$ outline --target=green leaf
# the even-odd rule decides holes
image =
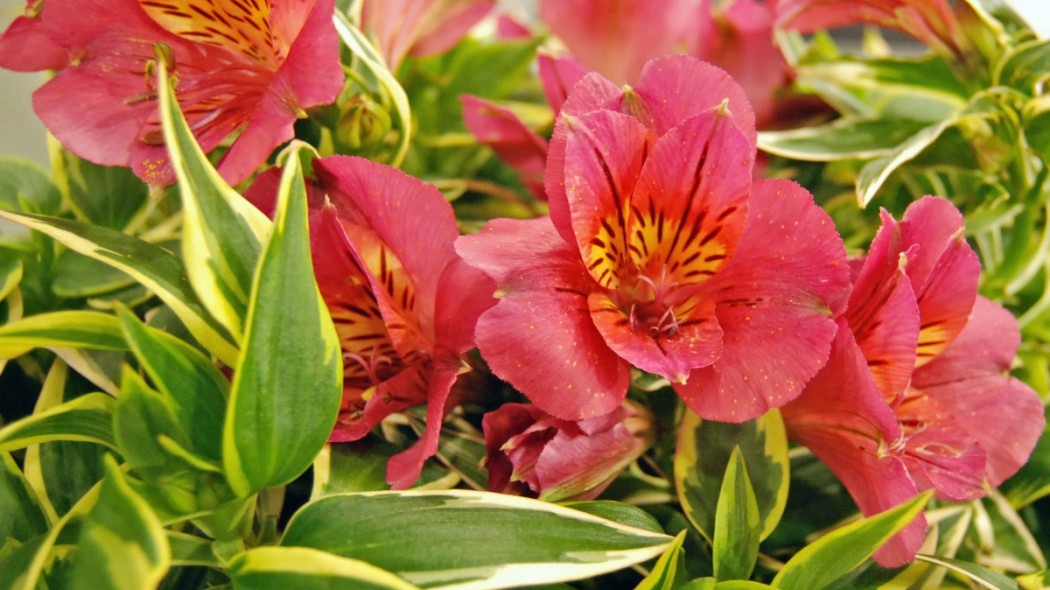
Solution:
[[[61,194],[48,173],[38,164],[29,160],[3,155],[0,159],[0,209],[35,213],[54,214],[58,213],[61,207]],[[12,224],[0,219],[0,245],[20,249],[29,249],[29,233],[25,228]]]
[[[678,586],[679,570],[679,561],[685,557],[682,546],[686,536],[686,530],[677,535],[672,543],[657,561],[648,575],[636,586],[634,590],[673,590]]]
[[[769,589],[774,587],[764,584],[746,580],[730,580],[716,583],[713,587],[713,590],[756,590]]]
[[[344,11],[336,10],[335,15],[335,28],[343,44],[368,68],[391,98],[401,126],[398,150],[390,162],[391,166],[400,167],[408,152],[413,126],[411,106],[404,90],[380,54],[368,39],[350,20]]]
[[[611,521],[660,534],[664,531],[657,519],[641,508],[621,502],[606,500],[593,500],[589,501],[564,502],[561,505],[577,510]]]
[[[991,590],[1020,590],[1019,585],[1009,577],[974,563],[952,558],[918,554],[916,559],[942,566],[972,581],[979,587]]]
[[[176,440],[202,458],[218,464],[221,458],[222,433],[229,382],[214,364],[197,350],[179,339],[143,324],[127,308],[119,307],[118,312],[128,344],[172,411],[172,417],[186,438]]]
[[[754,492],[740,448],[734,447],[725,472],[717,502],[713,543],[714,574],[718,580],[747,579],[753,571],[758,554],[761,525],[760,515]]]
[[[1010,54],[1001,62],[998,71],[994,74],[997,82],[1026,92],[1030,96],[1039,96],[1037,86],[1050,76],[1050,40],[1038,40],[1012,47]]]
[[[378,441],[370,437],[357,441],[326,445],[318,455],[313,465],[313,491],[310,497],[315,498],[335,493],[389,490],[385,477],[387,460],[402,449],[392,443]]]
[[[826,124],[783,131],[765,131],[759,133],[758,146],[761,150],[781,156],[804,161],[826,162],[850,159],[866,159],[887,155],[899,145],[929,123],[908,119],[877,119],[871,120],[848,118],[841,118]]]
[[[159,94],[163,134],[178,181],[185,217],[182,239],[182,252],[190,282],[208,311],[227,328],[237,342],[241,341],[253,275],[262,247],[273,228],[266,216],[225,183],[201,150],[179,107],[171,82],[166,82]],[[168,80],[162,59],[160,65],[159,79]]]
[[[1043,590],[1050,587],[1050,568],[1037,572],[1020,576],[1016,580],[1022,590]]]
[[[235,373],[224,430],[223,462],[232,488],[242,495],[268,487],[287,483],[307,469],[327,441],[338,412],[342,389],[342,362],[339,342],[313,274],[308,233],[306,193],[298,156],[290,153],[280,185],[274,232],[263,253],[252,290],[242,354]]]
[[[176,566],[190,566],[194,565],[218,568],[223,566],[213,551],[213,540],[193,535],[170,530],[165,530],[166,535],[171,554],[171,565]]]
[[[11,251],[0,250],[0,301],[2,301],[10,295],[18,285],[23,276],[23,265],[21,260]]]
[[[662,553],[672,541],[670,537],[604,520],[575,510],[535,500],[499,494],[459,490],[436,492],[412,491],[333,495],[309,503],[291,518],[281,545],[311,547],[371,563],[426,589],[458,585],[478,589],[514,587],[527,578],[533,585],[591,577],[650,559]]]
[[[56,295],[66,298],[80,298],[105,294],[134,285],[135,281],[125,273],[110,265],[70,250],[64,250],[56,259],[52,270],[55,276],[51,288]]]
[[[78,219],[90,223],[118,230],[125,230],[147,203],[149,196],[149,187],[127,167],[102,166],[82,159],[65,150],[58,150],[59,157],[52,160],[56,180],[63,190]]]
[[[883,512],[850,524],[831,532],[803,548],[791,558],[774,578],[771,586],[788,590],[820,590],[860,565],[888,540],[918,516],[931,496],[933,491],[927,491],[910,500]]]
[[[120,449],[130,467],[137,471],[153,468],[162,469],[169,466],[173,457],[160,443],[160,436],[172,437],[175,442],[185,445],[187,436],[178,424],[173,411],[161,394],[150,388],[136,372],[125,366],[121,382],[120,394],[117,399],[113,422],[113,429]]]
[[[234,590],[281,590],[292,588],[299,590],[414,590],[418,588],[391,573],[362,561],[339,556],[315,549],[299,547],[259,547],[240,554],[230,562],[229,571]]]
[[[117,318],[109,314],[87,311],[59,311],[30,316],[15,322],[0,326],[0,358],[8,359],[18,357],[34,348],[88,348],[102,350],[127,350],[127,344],[120,330],[120,323]]]
[[[0,451],[8,451],[47,441],[84,441],[104,445],[114,450],[118,450],[111,427],[114,404],[115,400],[111,396],[100,393],[91,393],[73,399],[52,408],[31,414],[0,429]]]
[[[86,514],[80,525],[76,554],[70,575],[72,590],[138,590],[156,587],[170,566],[170,551],[162,525],[145,501],[130,488],[113,459],[108,457],[105,463],[106,473],[99,490],[98,499]]]
[[[174,312],[198,341],[227,365],[234,366],[238,357],[237,349],[229,335],[205,310],[190,287],[181,261],[169,252],[157,246],[110,229],[59,218],[0,211],[0,217],[14,221],[52,237],[71,249],[121,270],[158,295]]]
[[[680,427],[674,461],[674,476],[679,498],[686,515],[696,528],[710,541],[714,534],[717,503],[725,471],[734,446],[740,447],[754,491],[761,520],[761,539],[769,537],[783,514],[787,500],[789,480],[788,443],[782,419],[778,411],[773,410],[758,419],[740,424],[721,423],[701,420],[693,412],[687,412]]]
[[[8,539],[13,539],[24,543],[39,535],[46,533],[48,528],[48,522],[34,492],[16,463],[8,453],[0,451],[0,514],[5,515],[0,521],[0,549],[4,548]]]
[[[860,171],[856,186],[859,206],[865,207],[874,199],[877,193],[892,173],[904,164],[917,156],[936,141],[945,130],[955,123],[956,119],[952,118],[926,126],[896,147],[890,154],[873,160],[865,165]]]

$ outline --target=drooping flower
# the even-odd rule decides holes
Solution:
[[[19,71],[60,70],[34,94],[34,109],[47,127],[72,153],[98,164],[129,167],[146,182],[160,186],[174,179],[159,132],[154,67],[156,59],[165,60],[174,78],[177,98],[200,145],[208,152],[239,131],[217,168],[227,181],[234,184],[246,179],[270,154],[274,148],[293,136],[293,123],[312,107],[332,102],[344,84],[333,23],[333,0],[261,0],[250,2],[220,2],[216,0],[51,0],[30,2],[28,10],[0,38],[0,66]]]
[[[865,514],[877,513],[931,488],[940,499],[965,502],[982,496],[1016,471],[1026,460],[1043,429],[1042,405],[1033,391],[1007,374],[1021,338],[1015,321],[1005,309],[976,295],[979,262],[963,238],[963,218],[947,200],[926,196],[910,206],[899,224],[884,211],[883,224],[863,262],[858,264],[855,284],[828,365],[809,383],[801,397],[781,409],[791,439],[807,446],[837,475]],[[921,515],[875,554],[876,560],[890,567],[910,561],[923,541],[926,525]]]
[[[961,56],[967,44],[951,6],[946,0],[872,0],[861,2],[846,0],[776,0],[776,27],[808,33],[841,26],[859,24],[871,24],[903,32],[943,52]]]
[[[495,0],[364,0],[362,7],[362,26],[374,39],[388,66],[394,71],[407,56],[422,57],[440,53],[451,48],[479,21],[495,6]]]
[[[643,453],[652,444],[652,417],[645,408],[628,400],[608,414],[580,421],[558,419],[529,404],[505,404],[484,416],[483,421],[487,452],[486,465],[489,472],[488,487],[491,491],[516,493],[549,501],[588,500],[599,496],[619,474]]]
[[[318,286],[333,318],[343,351],[344,383],[342,406],[330,440],[334,442],[359,440],[388,415],[427,402],[427,430],[415,445],[389,460],[387,479],[397,489],[407,488],[418,478],[424,460],[436,453],[439,432],[452,386],[464,366],[460,356],[473,347],[474,324],[480,312],[493,304],[491,280],[462,262],[452,247],[459,231],[451,207],[437,189],[394,168],[355,157],[333,156],[312,161],[316,179],[312,185],[311,246]],[[248,196],[266,212],[275,192],[276,175],[260,176]]]
[[[609,413],[624,400],[631,366],[666,377],[694,412],[708,420],[745,421],[792,400],[824,363],[836,328],[832,317],[845,302],[848,273],[843,246],[830,221],[800,186],[784,180],[751,181],[756,139],[753,116],[741,89],[722,71],[687,56],[671,56],[650,62],[635,86],[625,91],[593,73],[577,84],[564,106],[551,143],[545,177],[551,217],[525,221],[493,220],[477,235],[460,238],[456,248],[468,263],[482,269],[499,284],[500,302],[478,320],[477,343],[491,370],[526,394],[540,409],[562,419],[577,420]]]

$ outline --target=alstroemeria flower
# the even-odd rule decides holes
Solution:
[[[35,111],[55,137],[74,154],[101,165],[128,166],[142,179],[157,186],[169,183],[174,179],[160,135],[153,70],[156,50],[167,63],[176,81],[176,96],[200,145],[208,152],[234,133],[240,132],[217,167],[226,181],[235,184],[250,176],[278,145],[293,137],[293,123],[311,107],[332,102],[344,85],[332,15],[333,0],[262,0],[250,2],[221,2],[211,0],[49,0],[35,3],[0,38],[0,66],[19,71],[60,70],[32,96]]]
[[[493,304],[491,280],[462,262],[452,247],[459,231],[451,207],[437,189],[394,168],[355,157],[333,156],[312,161],[316,179],[312,184],[311,247],[318,286],[333,318],[343,351],[344,385],[342,406],[330,440],[334,442],[359,440],[388,415],[427,402],[427,430],[415,445],[389,460],[387,479],[397,489],[407,488],[418,478],[424,460],[434,454],[450,391],[463,365],[461,355],[473,347],[474,324],[479,314]],[[276,175],[265,175],[254,184],[248,197],[266,212],[275,192]]]
[[[590,500],[601,494],[616,477],[651,445],[653,439],[651,414],[641,406],[628,400],[608,414],[580,421],[558,419],[529,404],[506,404],[484,416],[483,421],[487,452],[486,465],[489,472],[488,487],[491,491],[513,493],[535,497],[549,501]]]
[[[843,246],[829,218],[796,183],[779,180],[751,181],[756,138],[753,117],[743,92],[722,70],[683,55],[651,61],[634,87],[625,91],[593,73],[577,84],[564,106],[551,143],[546,174],[551,218],[491,221],[478,235],[461,237],[456,247],[466,261],[488,273],[499,285],[500,302],[478,320],[477,343],[491,370],[527,395],[538,407],[557,417],[576,421],[608,413],[624,400],[631,366],[671,379],[677,392],[697,414],[707,419],[743,422],[795,398],[826,360],[835,327],[832,317],[845,303],[848,273]]]
[[[781,409],[791,438],[808,447],[836,474],[866,515],[885,510],[927,489],[935,489],[937,498],[963,502],[983,496],[1016,471],[1026,460],[1043,429],[1043,408],[1035,392],[1007,374],[1021,338],[1015,321],[1005,309],[976,295],[979,262],[963,238],[963,217],[948,201],[927,196],[911,205],[899,223],[883,212],[883,225],[858,270],[855,285],[828,365],[812,380],[800,397]],[[876,560],[890,567],[910,561],[923,541],[926,525],[921,515],[875,554]]]
[[[394,71],[406,56],[423,57],[444,52],[452,47],[479,21],[487,15],[495,5],[495,0],[364,0],[361,14],[362,26],[374,39],[388,66]]]
[[[939,50],[961,56],[966,43],[950,4],[945,0],[869,0],[862,2],[847,0],[776,0],[776,27],[808,33],[841,26],[859,24],[870,24],[901,31]]]

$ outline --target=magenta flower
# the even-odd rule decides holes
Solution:
[[[374,39],[388,66],[394,71],[407,56],[421,57],[441,53],[451,48],[479,21],[495,6],[495,0],[364,0],[362,10],[362,26]]]
[[[452,248],[459,231],[451,207],[437,189],[388,166],[353,157],[335,156],[313,160],[316,182],[312,185],[311,239],[314,267],[320,290],[331,314],[342,346],[344,365],[343,403],[330,440],[334,442],[359,440],[388,415],[427,402],[427,430],[415,445],[389,460],[387,479],[397,490],[409,487],[418,477],[424,461],[435,453],[450,390],[464,366],[460,356],[473,347],[474,324],[479,314],[492,304],[493,285],[487,277],[463,263]],[[278,176],[267,173],[254,184],[248,197],[265,211],[270,210]]]
[[[344,85],[333,21],[333,0],[218,2],[211,0],[52,0],[30,3],[26,15],[16,20],[0,39],[0,66],[19,71],[60,70],[34,94],[34,110],[53,134],[74,154],[101,165],[128,166],[141,178],[152,185],[166,185],[174,179],[160,135],[152,62],[156,62],[155,47],[163,43],[162,55],[176,81],[176,96],[200,145],[208,152],[239,131],[217,168],[227,181],[234,184],[246,179],[281,143],[293,137],[293,123],[311,107],[332,102]]]
[[[543,176],[547,153],[547,141],[530,128],[510,110],[499,106],[489,101],[470,95],[463,95],[459,97],[463,107],[463,115],[464,123],[481,144],[491,147],[499,158],[518,171],[522,184],[537,198],[542,200],[546,198],[543,186]]]
[[[862,24],[876,25],[903,32],[939,50],[961,56],[967,43],[949,3],[945,0],[869,0],[862,2],[847,0],[776,0],[776,27],[795,30],[805,33],[847,25]]]
[[[537,497],[546,501],[589,500],[599,496],[624,469],[640,456],[652,443],[652,417],[642,406],[626,400],[622,405],[608,414],[580,421],[558,419],[529,404],[506,404],[484,416],[483,423],[487,450],[486,465],[489,472],[488,488],[492,491]]]
[[[493,371],[527,395],[540,409],[561,419],[578,420],[606,414],[622,404],[632,366],[667,378],[691,408],[706,419],[745,421],[792,400],[825,362],[836,327],[832,318],[845,302],[849,274],[841,242],[830,221],[800,186],[784,180],[751,181],[755,144],[753,116],[741,89],[724,72],[685,55],[651,61],[634,87],[625,92],[594,73],[583,78],[566,101],[551,144],[545,176],[551,217],[526,221],[494,220],[477,235],[460,238],[456,248],[468,263],[482,269],[499,284],[500,302],[478,320],[477,345]]]
[[[798,399],[781,409],[791,438],[805,445],[837,475],[865,514],[875,514],[930,488],[943,500],[968,501],[982,496],[1016,471],[1026,460],[1043,429],[1042,404],[1032,390],[1007,374],[1021,338],[1014,320],[1007,310],[976,295],[979,262],[963,238],[962,216],[948,201],[927,196],[911,205],[899,224],[884,212],[882,226],[858,271],[855,285],[827,366],[812,380]],[[910,561],[923,541],[926,525],[921,515],[874,556],[882,565],[895,566]]]

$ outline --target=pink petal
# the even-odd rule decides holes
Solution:
[[[479,142],[492,148],[501,159],[518,171],[522,182],[539,199],[547,199],[543,189],[543,176],[546,163],[547,142],[521,121],[512,111],[471,95],[461,95],[460,100],[463,104],[463,113],[464,123]]]
[[[830,345],[837,329],[833,317],[842,310],[848,289],[848,269],[844,249],[832,222],[805,190],[788,180],[766,180],[755,183],[746,226],[734,256],[717,275],[707,282],[702,296],[716,299],[718,321],[724,332],[724,355],[713,365],[692,371],[686,384],[674,388],[696,414],[706,419],[739,422],[758,417],[771,407],[779,407],[796,397],[827,360]]]
[[[627,220],[631,196],[654,138],[646,128],[630,117],[610,111],[598,111],[564,120],[568,131],[564,166],[565,190],[574,235],[584,262],[592,276],[603,286],[613,289],[618,288],[629,263]]]
[[[909,253],[906,270],[911,281],[918,301],[922,325],[919,337],[918,364],[924,364],[945,349],[963,329],[974,306],[981,266],[977,254],[965,243],[963,218],[960,212],[947,200],[934,197],[924,197],[908,206],[899,227],[904,244],[918,244],[917,251]]]
[[[369,226],[403,265],[414,284],[418,298],[417,309],[433,309],[440,274],[447,264],[456,257],[453,244],[459,233],[452,208],[437,189],[394,168],[355,157],[331,156],[313,161],[314,169],[322,185],[329,189],[332,200],[341,216]]]
[[[548,197],[551,219],[558,231],[568,242],[575,241],[566,191],[566,176],[565,172],[567,144],[571,133],[563,117],[558,117],[548,148],[547,163],[545,173],[545,191]],[[562,108],[563,115],[580,116],[602,109],[611,108],[618,110],[623,97],[622,91],[617,87],[597,74],[592,73],[581,79],[573,88],[573,92],[566,100]]]
[[[482,423],[486,444],[486,453],[485,466],[488,472],[487,489],[496,492],[504,492],[510,484],[516,468],[504,450],[506,444],[517,437],[545,414],[533,405],[528,404],[506,403],[483,416]],[[538,457],[542,447],[534,448],[534,454]]]
[[[478,317],[497,302],[493,296],[496,288],[495,282],[482,272],[468,265],[458,257],[445,268],[440,279],[436,302],[435,332],[436,336],[435,347],[445,348],[458,355],[462,354],[475,347],[474,334]]]
[[[564,57],[556,58],[541,52],[537,57],[538,67],[538,74],[542,84],[544,93],[550,106],[556,115],[560,112],[566,99],[577,82],[587,74],[587,70],[571,57]]]
[[[642,110],[651,121],[648,125],[661,135],[673,127],[690,118],[718,107],[725,101],[732,121],[747,138],[753,150],[757,140],[754,112],[744,91],[725,71],[689,56],[675,55],[655,59],[647,64],[636,84],[630,89],[637,99],[633,101],[625,101],[624,112],[632,112],[632,108]]]
[[[634,81],[647,61],[683,47],[692,20],[697,18],[697,10],[692,0],[628,0],[612,3],[600,0],[543,0],[540,9],[541,18],[564,42],[586,68],[597,71],[614,82],[620,84]]]
[[[22,16],[16,18],[0,36],[0,67],[14,71],[29,72],[44,70],[58,70],[69,64],[71,56],[65,47],[52,41],[48,31],[41,26],[41,16],[34,17]]]
[[[434,358],[435,367],[429,378],[426,397],[428,407],[424,434],[409,448],[390,458],[387,465],[387,481],[394,490],[408,489],[419,478],[425,461],[437,452],[441,428],[446,410],[446,405],[452,385],[456,380],[460,363],[457,357]]]
[[[951,416],[961,430],[978,442],[987,455],[986,475],[990,487],[995,488],[1015,472],[1026,462],[1044,429],[1044,413],[1042,404],[1033,389],[1007,374],[1021,338],[1016,323],[1010,312],[980,296],[977,301],[971,320],[949,348],[928,364],[916,369],[912,386],[951,411]]]
[[[432,2],[432,13],[435,17],[420,31],[419,36],[411,51],[412,57],[422,57],[442,53],[450,49],[468,33],[470,29],[488,14],[497,3],[491,0],[453,0],[449,2]]]
[[[508,14],[500,14],[497,20],[496,29],[497,27],[497,35],[499,39],[509,41],[531,39],[533,35],[530,29]]]
[[[545,412],[564,419],[583,419],[612,411],[625,397],[630,375],[629,365],[610,350],[590,320],[586,298],[594,284],[580,263],[576,249],[563,241],[546,217],[527,221],[498,219],[491,222],[477,235],[459,238],[457,249],[466,262],[484,271],[497,281],[502,297],[497,305],[483,314],[477,323],[476,336],[480,351],[494,373],[521,391]]]
[[[826,366],[813,378],[799,397],[781,409],[790,440],[807,447],[832,470],[849,492],[863,513],[869,516],[892,507],[915,496],[919,492],[901,461],[891,454],[883,452],[884,447],[898,438],[896,418],[867,370],[867,364],[844,321],[840,320],[840,326]],[[925,536],[926,523],[921,515],[874,554],[877,562],[888,567],[900,565],[913,559]]]
[[[960,502],[970,501],[985,496],[985,476],[986,454],[971,435],[959,427],[952,417],[954,408],[947,406],[928,396],[917,395],[893,409],[901,425],[905,447],[900,457],[919,489],[936,489],[938,499]]]

